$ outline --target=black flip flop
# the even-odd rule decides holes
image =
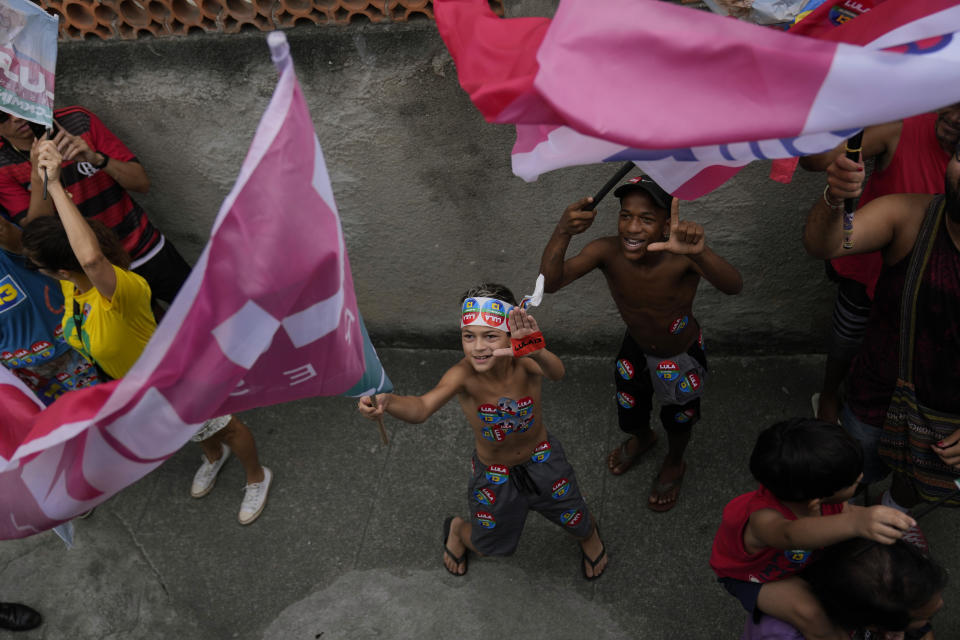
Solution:
[[[580,564],[583,577],[590,582],[602,577],[606,571],[606,569],[601,573],[588,576],[586,570],[585,562],[589,563],[591,567],[591,570],[595,572],[597,566],[606,556],[606,551],[605,546],[601,539],[601,551],[595,559],[592,559],[587,556],[581,544],[581,564]],[[595,529],[599,537],[599,528]]]
[[[442,541],[444,552],[454,560],[458,568],[462,565],[464,569],[463,573],[457,573],[449,569],[444,562],[444,567],[448,573],[457,577],[462,577],[466,575],[468,564],[468,555],[469,549],[465,550],[461,556],[457,556],[446,546],[447,540],[449,536],[451,524],[453,517],[451,516],[446,518],[443,524],[443,536]]]

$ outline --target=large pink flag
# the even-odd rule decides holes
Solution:
[[[829,150],[862,126],[895,120],[960,101],[960,37],[960,9],[954,0],[886,2],[822,39],[802,37],[655,0],[562,0],[554,19],[501,19],[491,14],[484,0],[435,0],[437,25],[456,63],[461,84],[489,122],[517,124],[518,137],[513,152],[514,172],[528,181],[554,168],[592,162],[633,160],[667,190],[683,198],[696,198],[718,186],[752,160],[799,156]],[[845,36],[863,22],[862,31],[853,39]]]
[[[322,152],[292,65],[284,35],[276,31],[267,38],[281,77],[260,123],[236,183],[217,216],[211,238],[193,272],[142,355],[125,379],[67,394],[43,411],[7,369],[0,367],[0,526],[0,539],[23,537],[55,526],[91,508],[160,465],[194,434],[202,420],[236,411],[310,396],[342,394],[359,381],[364,370],[364,343],[344,241]]]

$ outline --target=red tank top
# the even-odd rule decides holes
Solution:
[[[797,516],[762,485],[756,490],[739,496],[728,503],[723,512],[722,521],[714,540],[710,562],[710,566],[718,576],[753,582],[764,583],[784,579],[801,571],[813,558],[813,550],[785,550],[768,547],[756,554],[748,554],[744,546],[743,536],[748,520],[754,512],[764,509],[773,509],[789,520],[796,520]],[[842,512],[843,504],[821,504],[821,516],[833,515]]]
[[[862,207],[871,200],[881,196],[899,193],[923,193],[936,194],[944,192],[944,174],[950,155],[939,146],[935,131],[937,116],[934,112],[905,119],[896,149],[889,165],[883,170],[874,171],[864,188],[857,207]],[[880,252],[838,257],[830,262],[840,276],[866,284],[868,294],[872,300],[882,266],[882,258]]]

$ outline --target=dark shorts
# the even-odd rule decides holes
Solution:
[[[468,489],[468,500],[471,512],[472,526],[471,542],[480,554],[492,556],[511,555],[516,550],[528,511],[536,511],[578,538],[590,536],[593,524],[592,519],[579,489],[573,468],[567,461],[559,441],[549,435],[547,440],[536,448],[529,462],[509,468],[496,465],[487,466],[480,462],[475,451],[472,457],[472,475]]]
[[[752,616],[754,623],[758,622],[763,613],[756,606],[759,592],[764,583],[745,581],[726,577],[722,577],[717,580],[728,592],[739,600],[744,608]]]
[[[650,428],[650,416],[653,405],[654,388],[647,365],[646,356],[627,331],[616,360],[614,376],[616,384],[619,425],[622,431],[637,436]],[[698,397],[684,404],[662,404],[660,411],[661,422],[667,431],[674,430],[678,431],[691,428],[701,417],[700,398]],[[702,339],[698,339],[691,346],[686,353],[698,362],[706,372],[707,362],[702,346]]]
[[[163,238],[164,244],[158,252],[145,262],[131,270],[144,278],[150,286],[153,300],[160,300],[170,305],[191,272],[191,267],[179,253],[168,238]]]
[[[752,614],[755,612],[758,595],[763,583],[745,581],[727,577],[722,577],[717,580],[728,592],[739,600],[747,612]]]

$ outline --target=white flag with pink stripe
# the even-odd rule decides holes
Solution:
[[[514,173],[530,181],[546,171],[575,164],[632,160],[669,192],[689,200],[712,191],[752,160],[792,157],[829,150],[861,127],[893,121],[960,101],[960,7],[952,0],[887,1],[824,37],[856,44],[798,36],[655,0],[562,0],[554,18],[499,19],[491,13],[485,0],[436,0],[437,25],[456,63],[461,84],[489,122],[517,124],[518,137],[513,152]]]
[[[93,507],[160,465],[191,437],[205,418],[310,396],[344,394],[364,373],[364,335],[360,323],[343,235],[320,145],[290,60],[285,36],[277,31],[268,37],[281,78],[259,125],[237,182],[218,214],[210,240],[192,274],[134,367],[124,379],[66,394],[44,411],[10,372],[0,366],[0,512],[0,539],[23,537],[62,523]]]

